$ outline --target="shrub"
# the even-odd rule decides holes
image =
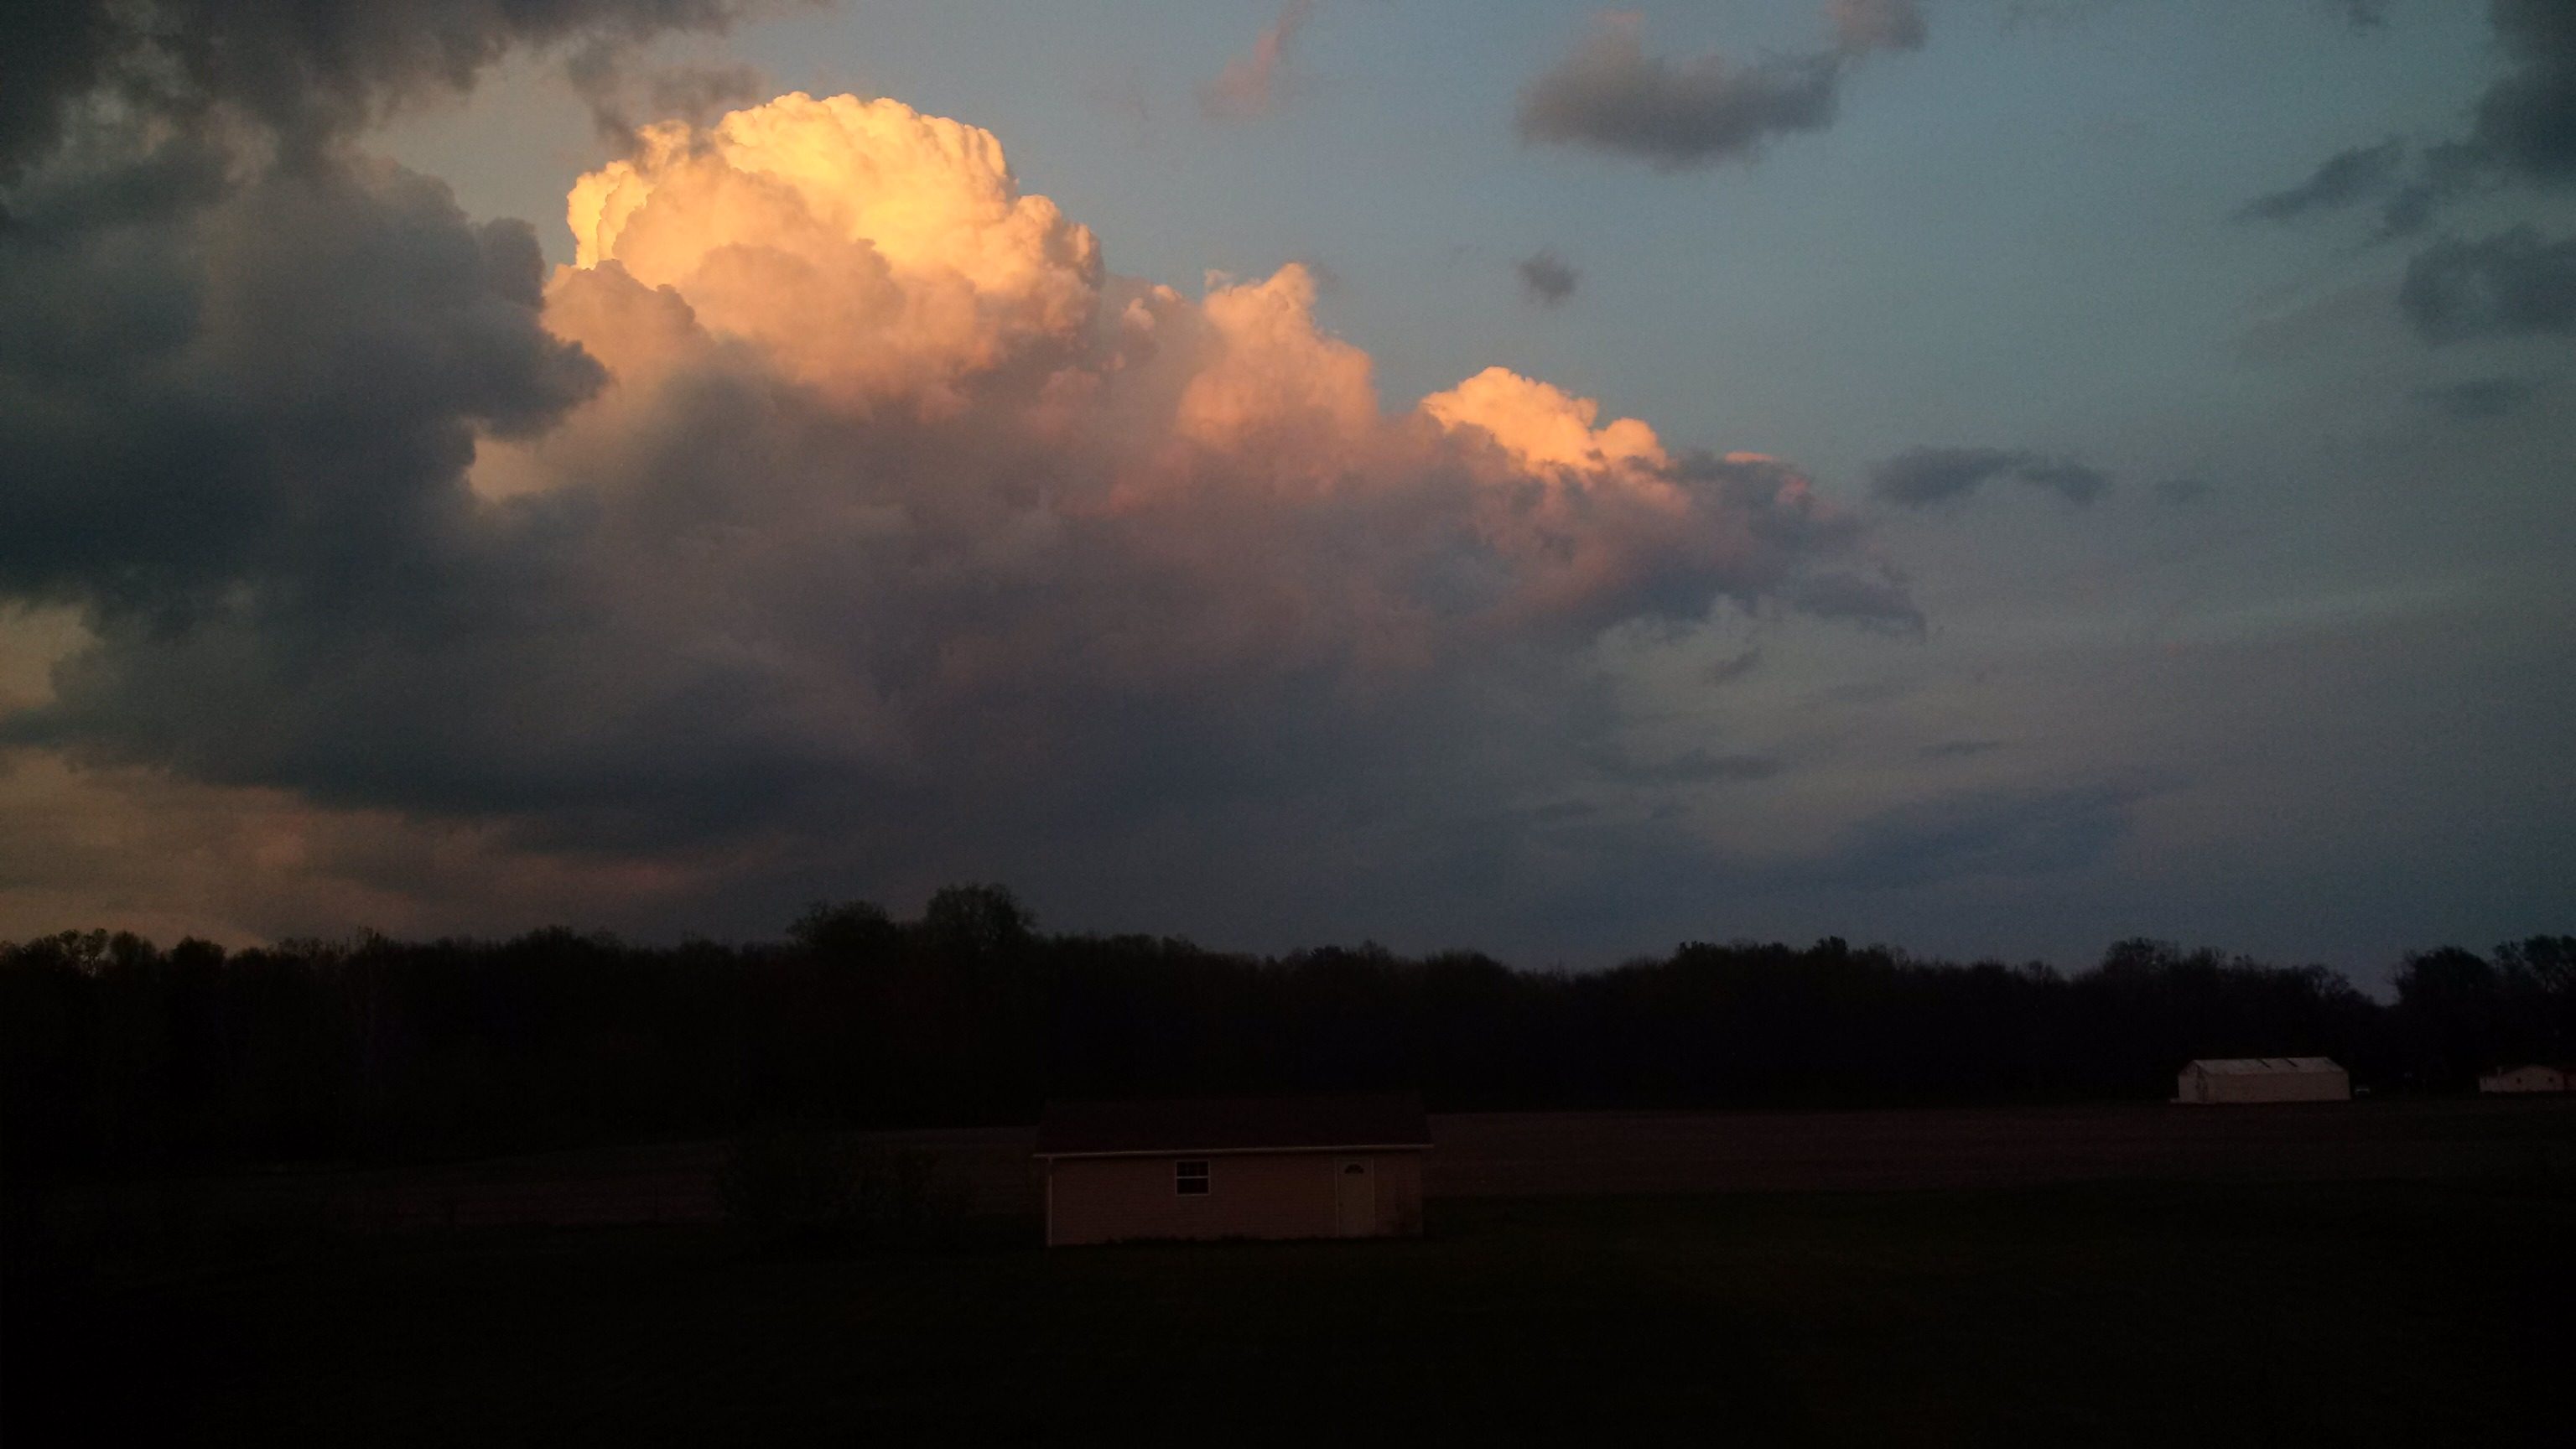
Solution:
[[[720,1189],[727,1219],[757,1251],[770,1254],[922,1246],[950,1236],[964,1215],[964,1200],[943,1183],[936,1158],[929,1153],[870,1145],[811,1129],[763,1129],[740,1136],[731,1147],[721,1174]]]

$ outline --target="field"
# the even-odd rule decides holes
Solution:
[[[2140,1179],[2228,1182],[2484,1177],[2550,1170],[2576,1177],[2576,1098],[2406,1099],[2246,1108],[2183,1108],[2160,1104],[1844,1111],[1435,1114],[1426,1186],[1434,1198],[2021,1186]],[[645,1225],[716,1221],[722,1210],[715,1184],[724,1143],[681,1142],[374,1171],[294,1172],[63,1195],[57,1207],[73,1217],[294,1216],[382,1229]],[[1040,1198],[1027,1127],[869,1134],[870,1140],[935,1155],[945,1175],[987,1215],[1036,1214]]]
[[[1009,1198],[1007,1137],[946,1136],[950,1149],[981,1144],[994,1212],[970,1241],[936,1251],[804,1260],[753,1259],[713,1225],[442,1228],[243,1241],[215,1253],[29,1265],[14,1246],[0,1382],[0,1435],[13,1445],[174,1433],[183,1442],[707,1441],[1068,1442],[1141,1435],[1230,1444],[1363,1434],[1413,1442],[1730,1438],[1753,1443],[2541,1443],[2563,1430],[2576,1134],[2568,1104],[2464,1102],[2283,1109],[1446,1118],[1426,1241],[1039,1251]],[[604,1153],[552,1161],[600,1169],[628,1160]]]

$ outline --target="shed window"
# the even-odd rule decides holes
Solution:
[[[1184,1160],[1176,1162],[1175,1190],[1178,1195],[1208,1195],[1210,1178],[1209,1163],[1204,1160]]]

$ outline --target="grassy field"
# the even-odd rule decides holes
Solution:
[[[2024,1187],[2092,1181],[2253,1181],[2481,1178],[2534,1172],[2576,1177],[2576,1098],[2449,1097],[2215,1110],[2142,1103],[1821,1111],[1552,1112],[1435,1115],[1426,1184],[1440,1198]],[[93,1184],[52,1195],[56,1217],[151,1221],[174,1211],[209,1218],[333,1218],[378,1229],[641,1225],[716,1221],[723,1212],[716,1179],[729,1145],[723,1140],[625,1145],[453,1163],[252,1173],[197,1181]],[[1034,1128],[1004,1127],[853,1134],[854,1139],[935,1156],[943,1176],[985,1213],[1035,1215],[1042,1198],[1031,1160]]]
[[[1437,1201],[1426,1241],[1034,1251],[1016,1223],[981,1247],[815,1261],[750,1260],[716,1230],[694,1227],[407,1234],[297,1247],[222,1266],[126,1266],[22,1275],[8,1293],[0,1414],[12,1446],[158,1433],[181,1442],[837,1441],[1016,1443],[1144,1437],[1147,1442],[1670,1442],[2174,1444],[2550,1443],[2564,1426],[2571,1198],[2563,1178],[2427,1182],[2087,1184],[1999,1189]]]

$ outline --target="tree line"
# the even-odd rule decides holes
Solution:
[[[234,951],[193,939],[164,950],[129,933],[73,932],[0,947],[0,1165],[17,1181],[64,1174],[195,1171],[274,1163],[442,1158],[728,1132],[771,1122],[863,1127],[1026,1123],[1049,1097],[1238,1093],[1420,1086],[1434,1110],[1905,1104],[2157,1098],[2193,1057],[2329,1054],[2380,1091],[2462,1091],[2500,1062],[2576,1060],[2576,936],[2539,936],[2481,954],[2450,947],[2406,956],[2386,1004],[2321,966],[2283,966],[2139,939],[2113,945],[2091,969],[1924,960],[1881,946],[1686,943],[1668,955],[1592,972],[1519,971],[1473,951],[1404,957],[1370,944],[1255,958],[1172,938],[1045,934],[1006,889],[964,885],[941,891],[909,922],[864,903],[815,907],[778,942],[651,947],[555,929],[504,940],[294,942]]]

